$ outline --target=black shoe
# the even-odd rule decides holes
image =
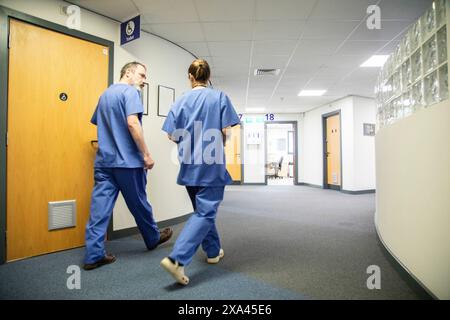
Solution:
[[[106,254],[103,258],[91,264],[84,264],[83,269],[86,270],[92,270],[96,268],[100,267],[106,264],[110,264],[116,261],[116,257],[115,256],[110,254]]]

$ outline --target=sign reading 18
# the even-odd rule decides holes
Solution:
[[[271,121],[275,120],[274,114],[265,114],[265,117],[267,121]],[[239,113],[239,119],[242,120],[243,114]]]

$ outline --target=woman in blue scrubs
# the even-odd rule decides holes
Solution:
[[[187,222],[179,236],[170,255],[161,261],[161,266],[173,276],[178,283],[185,285],[189,284],[189,279],[184,273],[184,267],[190,263],[197,249],[201,245],[207,256],[207,263],[217,263],[224,255],[215,223],[217,210],[223,198],[225,185],[232,183],[232,179],[226,169],[224,147],[226,130],[240,122],[239,118],[229,98],[223,92],[207,87],[210,76],[210,69],[208,63],[201,58],[193,61],[188,70],[188,74],[192,89],[181,97],[174,103],[162,128],[178,146],[180,163],[181,165],[177,183],[186,187],[194,209],[194,213]]]

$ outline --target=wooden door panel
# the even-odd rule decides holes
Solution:
[[[338,115],[327,117],[326,122],[327,130],[326,134],[327,152],[327,183],[331,185],[335,185],[340,186],[340,172],[341,168],[340,159],[340,116]]]
[[[240,125],[237,125],[231,128],[231,136],[227,142],[225,146],[226,160],[226,166],[229,173],[234,181],[241,181],[241,157],[240,153],[241,147],[241,129]]]
[[[7,257],[8,261],[84,245],[84,231],[89,213],[90,195],[93,184],[93,164],[95,152],[89,141],[96,139],[96,127],[89,123],[99,96],[108,84],[108,51],[104,46],[49,30],[16,20],[10,20],[11,44],[9,55],[8,124],[7,169]],[[48,201],[76,200],[76,227],[52,231],[48,231]],[[65,102],[60,99],[60,93],[65,93],[68,97]]]

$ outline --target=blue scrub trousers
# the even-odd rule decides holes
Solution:
[[[211,258],[218,256],[221,246],[220,241],[215,222],[218,207],[223,199],[225,187],[204,187],[186,186],[193,205],[194,211],[193,215],[189,218],[187,222],[176,241],[172,253],[168,256],[183,265],[187,265],[191,262],[196,251],[201,244],[208,257]]]
[[[150,204],[147,200],[146,189],[147,178],[144,168],[94,168],[94,175],[95,184],[93,190],[90,211],[90,217],[86,227],[86,253],[84,263],[89,264],[96,262],[104,257],[106,253],[104,243],[106,232],[119,191],[122,193],[128,208],[134,217],[139,230],[148,249],[152,249],[157,246],[160,238],[159,230],[153,217],[152,208]]]

